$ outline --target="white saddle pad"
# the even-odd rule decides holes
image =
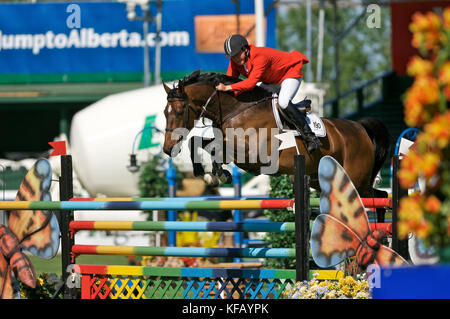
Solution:
[[[313,133],[318,137],[326,137],[326,130],[325,126],[323,122],[319,116],[311,112],[306,112],[306,120],[310,127]],[[293,131],[295,136],[299,136],[301,134],[295,130],[285,129],[280,117],[279,112],[277,106],[277,102],[278,100],[276,94],[274,94],[274,98],[272,100],[272,107],[275,119],[278,129],[282,132],[286,132]]]

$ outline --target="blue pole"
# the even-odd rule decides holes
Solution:
[[[170,158],[169,161],[169,168],[166,172],[166,176],[168,183],[168,197],[176,197],[176,171],[174,167],[173,168],[172,158]],[[168,234],[168,244],[173,247],[176,246],[176,232],[171,230]],[[168,221],[176,221],[177,219],[177,212],[172,210],[168,212]]]
[[[238,198],[242,197],[241,196],[241,174],[237,166],[234,166],[232,170],[232,174],[234,191],[234,196]],[[243,237],[243,233],[241,232],[235,232],[234,235],[234,247],[241,248],[242,244]],[[242,222],[242,214],[241,210],[234,210],[233,213],[233,218],[234,222]],[[234,262],[240,262],[243,260],[240,258],[234,258]]]

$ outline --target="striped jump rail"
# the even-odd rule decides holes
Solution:
[[[79,202],[88,201],[119,201],[123,202],[130,201],[134,202],[151,201],[164,201],[171,202],[178,201],[182,202],[191,201],[231,201],[246,200],[244,201],[259,200],[252,197],[222,197],[219,199],[216,197],[198,196],[200,197],[188,197],[158,198],[146,197],[142,198],[132,197],[122,197],[100,198],[73,198],[69,201],[75,201]],[[392,198],[361,198],[363,205],[367,208],[392,208]],[[320,207],[320,198],[311,198],[309,203],[310,207]],[[263,199],[264,201],[283,200],[294,200],[292,199]],[[292,205],[286,208],[293,208],[293,202]],[[239,209],[237,208],[228,208],[231,209]]]
[[[74,257],[84,254],[93,255],[140,256],[162,256],[185,257],[208,257],[213,258],[217,257],[252,258],[295,258],[295,248],[220,248],[198,247],[156,247],[140,246],[86,245],[72,245],[72,253]]]
[[[218,200],[204,201],[170,198],[155,198],[154,200],[138,201],[0,201],[0,209],[3,210],[238,210],[273,209],[285,209],[292,210],[295,202],[293,199],[274,199],[252,200]]]
[[[206,200],[202,201],[171,198],[163,198],[161,199],[138,201],[104,201],[100,200],[82,201],[0,201],[0,210],[244,210],[267,209],[282,209],[293,210],[295,199],[274,199],[252,200]],[[377,199],[381,201],[373,203],[388,203],[389,199]],[[369,204],[374,199],[369,199]]]
[[[82,230],[98,230],[109,231],[113,230],[120,231],[195,231],[199,232],[204,231],[218,231],[241,232],[273,232],[277,233],[284,232],[295,232],[295,222],[253,222],[249,221],[243,222],[184,222],[180,221],[174,222],[161,221],[163,222],[145,221],[70,221],[69,228],[72,234]],[[392,234],[392,223],[370,223],[372,231],[376,229],[382,229],[388,234]]]

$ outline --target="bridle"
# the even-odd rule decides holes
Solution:
[[[202,107],[201,111],[197,110],[194,106],[189,103],[189,99],[185,92],[173,91],[169,92],[168,97],[168,102],[183,101],[185,107],[183,123],[183,127],[187,128],[186,127],[189,122],[189,109],[191,109],[195,114],[197,118],[204,118],[203,115],[209,112],[216,121],[212,126],[218,127],[222,127],[223,123],[234,117],[245,110],[257,105],[262,102],[273,99],[275,97],[270,96],[263,98],[248,105],[246,105],[244,109],[239,108],[228,114],[224,119],[222,113],[222,108],[220,99],[218,94],[218,114],[211,113],[207,108],[211,101],[218,91],[214,90],[205,103]],[[172,132],[176,129],[169,128],[165,128],[166,132]],[[208,126],[203,121],[203,127],[197,127],[200,128],[204,128]]]
[[[187,125],[189,122],[189,109],[190,109],[194,112],[196,116],[200,116],[202,114],[192,106],[189,102],[189,100],[187,96],[184,92],[180,93],[176,92],[170,92],[168,96],[168,102],[172,102],[183,101],[185,106],[183,122],[183,127],[187,127]],[[170,128],[166,128],[165,131],[168,132],[172,132],[176,129]]]
[[[196,118],[202,118],[204,114],[208,112],[207,108],[209,104],[213,97],[218,93],[215,89],[214,91],[209,97],[205,103],[202,107],[201,111],[197,110],[193,105],[189,103],[189,100],[185,92],[170,92],[168,96],[168,102],[184,101],[185,111],[184,109],[183,127],[186,127],[189,122],[189,108],[195,113]],[[172,132],[176,129],[170,128],[166,128],[165,131],[168,132]],[[219,102],[219,107],[220,119],[222,112],[220,105],[220,99]],[[203,122],[204,127],[208,126]]]

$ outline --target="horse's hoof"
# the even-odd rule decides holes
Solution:
[[[194,169],[193,173],[195,177],[203,176],[204,175],[204,171],[198,170],[199,171],[195,170]]]
[[[205,174],[203,178],[206,183],[211,186],[215,186],[214,187],[219,185],[219,181],[217,177],[213,175],[208,173],[209,174]]]
[[[223,170],[222,175],[219,176],[219,179],[222,184],[228,184],[232,183],[232,174],[227,170]]]
[[[205,172],[202,166],[202,165],[194,163],[193,168],[193,173],[195,177],[202,176],[206,173]]]

